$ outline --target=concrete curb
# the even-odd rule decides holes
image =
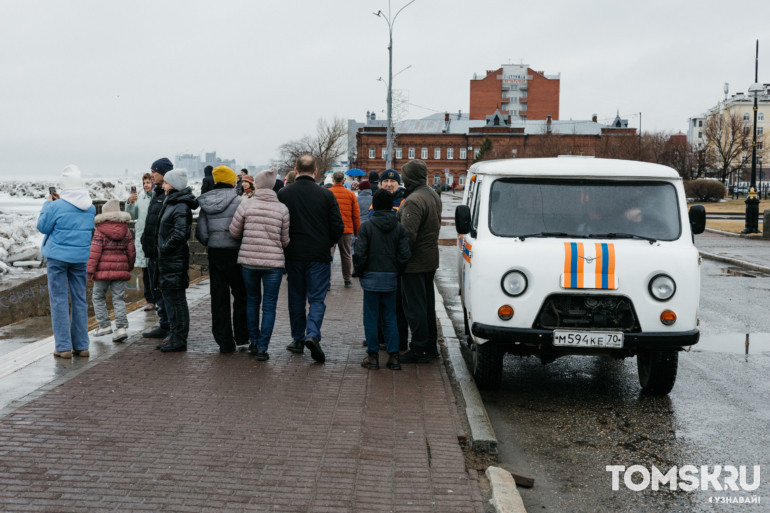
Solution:
[[[770,267],[760,265],[748,262],[703,251],[699,251],[700,256],[703,258],[727,264],[745,268],[761,272],[770,274]]]
[[[490,502],[498,513],[527,513],[520,495],[517,490],[515,481],[511,474],[502,468],[492,466],[487,468],[485,473],[490,483],[492,490],[492,498]]]
[[[467,368],[454,327],[446,311],[441,293],[438,288],[434,285],[436,301],[436,313],[447,350],[449,369],[453,377],[458,384],[465,406],[465,414],[469,425],[471,448],[475,451],[496,454],[498,442],[477,387]]]

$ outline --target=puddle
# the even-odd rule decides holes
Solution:
[[[753,270],[739,267],[721,267],[722,274],[715,276],[733,276],[737,277],[760,278],[764,278],[769,276],[768,274]]]
[[[746,347],[746,339],[747,335],[744,333],[723,333],[711,335],[705,335],[701,333],[700,341],[692,347],[692,351],[697,352],[707,351],[712,352],[721,352],[738,354],[757,354],[765,352],[770,352],[770,333],[753,333],[749,334],[749,342],[748,353]]]

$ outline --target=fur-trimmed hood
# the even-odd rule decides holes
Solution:
[[[94,221],[95,225],[105,222],[128,223],[131,219],[131,215],[127,212],[119,211],[121,212],[109,212],[96,215]]]

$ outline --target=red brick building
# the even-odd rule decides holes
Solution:
[[[485,138],[489,137],[493,145],[492,158],[533,157],[549,157],[563,154],[605,156],[603,157],[623,156],[618,150],[637,143],[636,130],[627,126],[627,122],[618,119],[611,125],[600,125],[596,120],[560,121],[551,119],[527,121],[513,121],[497,111],[481,120],[469,120],[464,116],[447,114],[416,120],[407,120],[396,124],[393,147],[393,167],[398,170],[407,162],[415,158],[425,160],[429,170],[429,183],[457,184],[463,187],[465,176]],[[385,121],[372,119],[356,131],[356,155],[350,165],[368,171],[382,172],[385,168],[386,130]]]
[[[550,115],[552,120],[559,120],[560,75],[547,75],[541,71],[535,71],[525,64],[517,65],[502,65],[499,69],[487,71],[484,77],[474,77],[470,82],[470,120],[482,120],[497,109],[505,116],[511,116],[512,121],[527,120],[545,120]]]

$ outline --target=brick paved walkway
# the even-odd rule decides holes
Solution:
[[[177,511],[366,512],[373,511],[434,512],[483,512],[484,508],[475,470],[466,470],[458,438],[464,432],[443,365],[437,361],[396,372],[384,369],[368,372],[358,365],[363,356],[360,288],[344,289],[335,265],[323,333],[326,364],[315,364],[308,354],[294,356],[283,348],[290,341],[284,281],[269,361],[259,362],[245,352],[220,355],[211,337],[208,299],[191,309],[192,327],[188,353],[161,354],[150,340],[141,340],[0,420],[0,511]]]

